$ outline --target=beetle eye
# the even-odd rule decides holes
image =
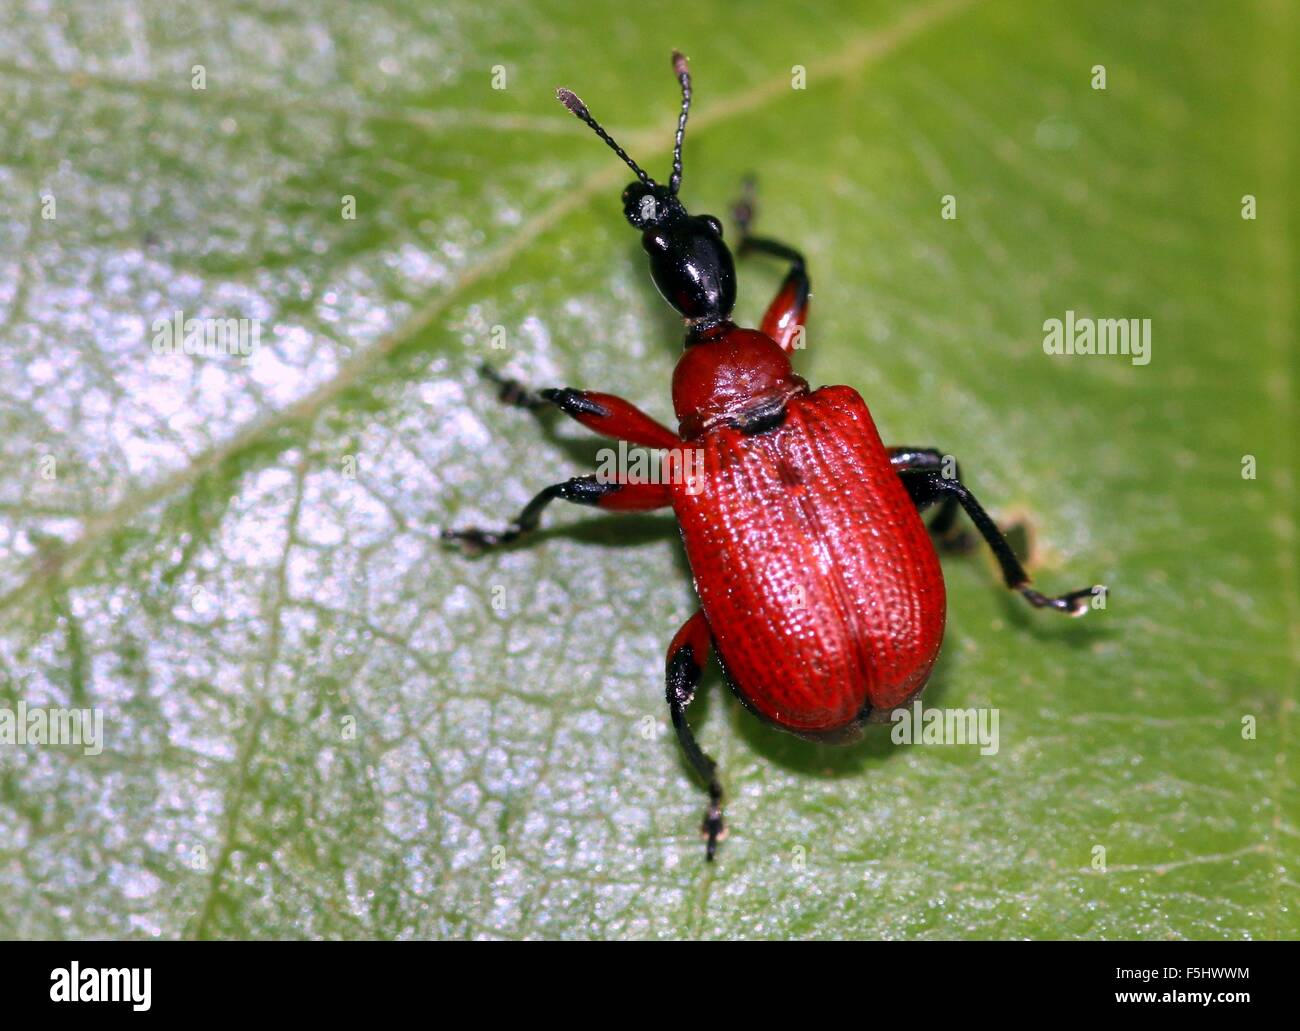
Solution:
[[[720,238],[723,236],[723,227],[719,219],[711,215],[701,215],[701,220],[708,224],[713,233]]]
[[[645,223],[653,222],[657,218],[658,212],[658,204],[655,197],[648,193],[640,198],[638,214],[641,220]]]

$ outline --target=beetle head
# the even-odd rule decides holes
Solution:
[[[557,90],[557,97],[573,114],[589,126],[636,174],[638,179],[626,187],[622,196],[624,214],[629,224],[642,233],[642,245],[649,256],[651,275],[660,293],[687,321],[701,326],[728,318],[735,302],[735,279],[733,258],[722,238],[722,224],[712,215],[691,216],[679,200],[678,193],[682,177],[682,146],[692,93],[686,58],[674,51],[673,68],[681,86],[682,99],[676,134],[672,172],[668,185],[659,184],[639,167],[600,125],[577,96],[567,89]]]

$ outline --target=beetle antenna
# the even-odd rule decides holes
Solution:
[[[678,51],[674,50],[672,56],[673,68],[681,87],[682,97],[681,108],[676,132],[672,173],[669,186],[674,197],[678,192],[682,178],[682,150],[686,123],[692,96],[691,78],[686,57]]]
[[[631,159],[621,147],[592,116],[584,103],[568,88],[559,88],[556,93],[557,99],[572,113],[591,128],[635,173],[642,183],[653,188],[657,185],[653,179]]]

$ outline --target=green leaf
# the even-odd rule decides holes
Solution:
[[[1300,641],[1295,526],[1295,13],[1286,5],[1071,3],[690,4],[651,15],[614,2],[513,6],[449,1],[293,11],[269,4],[107,6],[90,2],[12,12],[0,50],[4,103],[0,568],[0,706],[89,706],[104,714],[105,749],[0,744],[0,935],[7,937],[1295,937],[1297,860],[1295,702]],[[663,419],[681,330],[656,294],[616,201],[629,173],[551,97],[566,83],[655,175],[666,170],[677,100],[667,58],[674,45],[690,53],[696,86],[683,193],[692,210],[725,213],[746,173],[760,177],[761,229],[807,251],[816,292],[802,373],[862,390],[887,441],[943,448],[998,519],[1025,527],[1044,590],[1108,583],[1108,606],[1077,623],[1031,610],[1002,590],[984,554],[947,560],[949,631],[928,704],[998,709],[1000,750],[893,744],[885,727],[851,750],[813,746],[758,725],[710,671],[691,719],[724,773],[732,832],[709,867],[696,833],[703,801],[669,732],[661,679],[665,645],[696,604],[672,518],[552,510],[533,544],[470,561],[439,546],[439,527],[504,520],[544,485],[591,468],[600,445],[579,427],[500,406],[474,370],[485,359],[530,383],[616,391]],[[1079,316],[1152,320],[1152,360],[1044,354],[1044,321]],[[261,319],[252,359],[153,354],[154,321],[184,317]],[[740,319],[756,321],[782,270],[759,259],[742,263]]]

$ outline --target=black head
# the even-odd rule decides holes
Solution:
[[[659,184],[642,170],[593,118],[582,101],[568,89],[557,90],[557,96],[573,114],[586,123],[639,177],[623,190],[622,201],[627,222],[642,233],[642,243],[649,256],[652,277],[661,294],[687,321],[708,323],[728,318],[735,303],[735,279],[733,258],[722,238],[722,224],[712,215],[691,216],[677,198],[682,176],[681,156],[685,127],[691,100],[691,82],[685,57],[674,51],[673,66],[681,86],[682,100],[675,141],[672,176],[667,187]]]

